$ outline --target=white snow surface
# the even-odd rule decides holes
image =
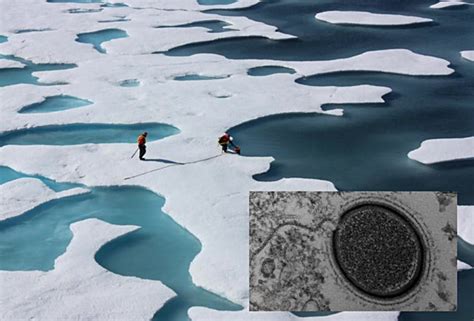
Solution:
[[[457,228],[458,236],[462,238],[465,241],[471,244],[474,244],[474,206],[457,206]],[[468,264],[464,262],[458,260],[457,262],[458,270],[462,270],[471,269],[472,267]]]
[[[66,253],[56,259],[54,270],[46,272],[40,271],[0,271],[0,283],[2,287],[0,294],[0,301],[2,305],[0,312],[0,320],[150,320],[156,311],[168,300],[174,296],[174,292],[163,285],[160,281],[144,280],[138,278],[120,276],[106,270],[96,263],[93,256],[102,245],[119,236],[135,230],[136,226],[122,226],[112,225],[97,219],[89,219],[70,225],[74,236],[67,249]]]
[[[326,11],[315,14],[315,19],[335,24],[349,24],[358,25],[381,26],[391,26],[410,25],[422,23],[432,22],[432,19],[413,16],[394,14],[384,14],[361,11]]]
[[[457,267],[458,271],[466,270],[473,269],[471,268],[473,267],[468,264],[458,260],[457,263]]]
[[[277,32],[276,27],[253,21],[244,17],[224,17],[197,11],[201,9],[209,9],[209,6],[199,6],[195,0],[167,1],[125,1],[131,7],[105,8],[98,12],[71,14],[67,10],[75,8],[100,9],[101,3],[80,4],[74,3],[47,3],[46,1],[25,0],[8,3],[2,6],[2,17],[0,25],[0,34],[8,36],[8,41],[0,44],[0,53],[17,55],[31,60],[36,63],[75,62],[97,58],[101,56],[91,45],[74,41],[77,34],[116,28],[126,31],[129,37],[113,40],[102,44],[108,53],[124,55],[138,54],[149,54],[153,52],[161,52],[182,45],[225,38],[259,36],[275,39],[290,39],[294,36]],[[201,27],[189,28],[155,28],[161,26],[177,25],[206,20],[221,20],[229,23],[231,31],[220,33],[209,33],[207,29]],[[227,7],[248,6],[257,3],[257,0],[243,0]],[[99,23],[99,21],[116,19],[118,15],[132,21],[122,22]],[[42,32],[15,33],[18,29],[48,29]]]
[[[81,183],[90,186],[141,185],[161,195],[166,199],[164,211],[198,238],[202,244],[202,250],[192,262],[190,270],[194,283],[246,307],[248,296],[248,191],[253,190],[334,190],[334,185],[326,181],[292,178],[269,183],[255,181],[251,176],[268,171],[272,157],[244,157],[228,154],[221,155],[217,142],[217,136],[227,129],[243,122],[274,114],[294,112],[342,114],[342,110],[325,112],[320,107],[324,104],[381,103],[391,88],[367,85],[344,87],[312,87],[295,83],[295,79],[303,76],[348,70],[388,72],[409,75],[447,75],[453,72],[446,60],[422,55],[403,49],[373,51],[342,59],[319,61],[232,60],[218,55],[200,54],[187,57],[173,57],[150,53],[198,41],[210,41],[218,38],[255,35],[273,39],[284,39],[293,37],[277,32],[275,27],[239,17],[226,17],[200,12],[203,8],[193,0],[174,1],[127,0],[128,8],[105,8],[100,12],[72,14],[66,10],[79,7],[100,9],[99,4],[48,3],[35,0],[1,3],[2,15],[0,33],[9,37],[7,42],[0,44],[0,53],[17,55],[35,62],[76,63],[77,69],[38,72],[34,74],[44,83],[68,82],[67,85],[38,86],[23,84],[0,88],[1,118],[10,120],[0,123],[0,131],[55,124],[86,123],[127,123],[156,122],[172,124],[181,130],[179,134],[149,143],[147,157],[153,159],[159,158],[181,162],[193,162],[183,165],[171,165],[154,161],[142,162],[130,158],[136,144],[91,144],[66,146],[24,145],[8,145],[0,148],[0,164],[28,174],[40,174],[55,180]],[[58,287],[56,270],[49,272],[2,272],[31,305],[40,290],[48,302],[66,295],[66,288]],[[81,97],[95,103],[81,108],[45,114],[18,114],[22,107],[59,94]],[[121,28],[130,36],[102,43],[108,54],[100,54],[88,45],[74,41],[77,34],[108,28]],[[236,31],[214,34],[203,28],[153,28],[162,25],[176,25],[205,20],[224,20]],[[102,235],[114,234],[117,227],[98,222],[102,231],[89,238],[76,237],[64,257],[71,256],[70,250],[91,249],[90,242],[104,242]],[[248,68],[275,65],[296,69],[296,74],[276,74],[264,77],[247,76]],[[97,287],[81,279],[82,275],[64,273],[62,284],[79,284],[84,297],[97,295]],[[222,79],[193,81],[175,81],[174,77],[188,74],[231,77]],[[13,313],[22,313],[23,309],[32,315],[46,313],[42,306],[29,306],[12,303]],[[130,304],[109,306],[116,303],[104,303],[97,313],[107,314],[107,309],[129,308]],[[124,79],[137,79],[141,86],[125,88],[116,85]],[[119,297],[136,298],[135,293],[124,287],[113,294]],[[95,277],[95,283],[108,282],[111,274],[103,271]],[[119,15],[132,21],[99,24],[100,20],[112,19]],[[44,32],[14,34],[15,29],[53,29]],[[55,314],[67,315],[69,305],[55,304]],[[90,256],[74,257],[75,265],[86,264],[94,254],[89,251]],[[225,7],[249,6],[256,3],[252,0],[243,0]],[[41,276],[41,288],[31,289],[31,281]],[[137,309],[148,304],[147,298],[138,297]],[[82,307],[73,313],[84,313],[85,317],[94,310]],[[146,286],[139,292],[156,298]],[[118,283],[133,279],[114,276]],[[138,318],[129,310],[123,312],[132,319]],[[341,314],[332,318],[339,320],[345,316]]]
[[[458,138],[430,139],[422,142],[420,147],[408,153],[408,157],[424,164],[430,164],[448,161],[467,159],[474,158],[474,136],[470,136],[472,137]]]
[[[299,317],[288,312],[260,312],[238,311],[233,312],[227,311],[218,311],[200,307],[194,307],[189,310],[189,315],[193,321],[219,321],[223,320],[230,321],[394,321],[398,320],[399,312],[342,312],[328,316],[310,317]]]
[[[458,211],[457,215],[458,223],[457,222],[458,235],[467,242],[474,245],[474,206],[458,206]]]
[[[472,61],[474,61],[474,50],[467,50],[465,51],[461,51],[461,56],[466,59]]]
[[[56,193],[39,180],[32,178],[20,178],[0,185],[0,202],[1,206],[0,211],[0,221],[20,215],[29,210],[32,209],[41,204],[51,200],[69,196],[77,195],[89,192],[89,189],[79,188],[75,188]]]
[[[0,69],[4,69],[19,68],[23,68],[26,66],[22,63],[17,61],[12,60],[0,59]]]
[[[325,61],[301,62],[266,60],[231,60],[218,55],[202,54],[186,57],[169,57],[161,55],[125,55],[113,56],[98,54],[97,58],[79,63],[79,68],[50,72],[38,72],[34,74],[44,83],[68,82],[69,85],[40,87],[20,84],[3,88],[0,94],[2,102],[1,118],[10,121],[0,123],[0,130],[4,131],[33,126],[79,122],[133,123],[154,120],[172,124],[184,131],[196,128],[196,117],[209,118],[208,133],[219,133],[241,122],[276,113],[293,112],[321,112],[320,105],[327,103],[342,104],[346,103],[383,102],[382,96],[390,92],[390,88],[368,85],[345,87],[316,87],[300,85],[293,81],[299,77],[332,72],[352,70],[365,71],[379,71],[411,75],[446,75],[453,72],[446,60],[417,54],[405,49],[393,49],[368,52],[349,58]],[[78,109],[44,114],[18,114],[19,110],[25,105],[40,102],[46,97],[61,94],[82,97],[95,103]],[[295,69],[295,74],[276,74],[265,77],[252,77],[247,75],[247,69],[267,65],[278,65]],[[191,81],[173,81],[174,77],[193,73],[208,76],[232,76],[222,79]],[[140,87],[128,88],[119,87],[117,83],[125,79],[138,79],[141,83]],[[215,97],[215,92],[225,92],[231,96],[224,99]],[[20,89],[23,95],[15,94]],[[260,95],[263,90],[269,94]]]

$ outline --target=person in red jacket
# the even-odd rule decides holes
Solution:
[[[228,145],[230,145],[234,148],[234,152],[238,154],[240,154],[240,148],[233,143],[233,139],[228,133],[224,133],[224,135],[219,138],[218,141],[219,145],[221,145],[223,153],[227,153],[228,147]]]
[[[137,140],[139,151],[139,159],[141,160],[145,160],[144,156],[146,153],[146,142],[147,132],[145,132],[139,136]]]

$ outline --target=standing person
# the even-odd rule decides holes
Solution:
[[[146,153],[146,142],[147,132],[145,132],[139,136],[137,140],[139,151],[139,159],[141,160],[145,160],[144,156]]]
[[[233,137],[231,137],[228,133],[224,133],[224,135],[219,138],[218,141],[219,145],[221,145],[223,153],[227,153],[229,143],[232,147],[233,147],[235,152],[238,154],[240,154],[240,148],[233,143]]]

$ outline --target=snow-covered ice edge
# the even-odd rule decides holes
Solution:
[[[442,9],[456,7],[469,5],[473,5],[471,3],[457,0],[447,0],[445,1],[440,1],[430,6],[430,8],[435,9]]]
[[[431,164],[450,161],[468,159],[474,158],[474,136],[461,138],[430,139],[423,141],[418,148],[409,152],[408,157],[421,163],[426,164]]]
[[[25,212],[34,208],[46,202],[56,199],[88,193],[90,190],[83,188],[74,188],[59,192],[55,192],[49,188],[38,179],[30,178],[19,178],[17,179],[0,185],[0,205],[1,203],[0,221],[21,215]]]
[[[474,61],[474,50],[467,50],[465,51],[461,51],[461,56],[466,59],[472,61]]]

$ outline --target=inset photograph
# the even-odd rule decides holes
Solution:
[[[250,311],[379,311],[456,311],[457,298],[456,237],[456,219],[457,197],[456,193],[436,192],[250,192],[249,201],[250,223]]]

